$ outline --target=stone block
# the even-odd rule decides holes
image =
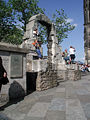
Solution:
[[[56,71],[52,70],[48,70],[50,71],[41,72],[43,71],[38,72],[37,80],[37,84],[36,89],[39,91],[44,90],[54,87],[58,86],[57,85],[57,75]]]
[[[63,81],[68,80],[68,71],[66,70],[58,70],[57,72],[57,76],[58,82],[59,82]]]
[[[14,99],[18,94],[18,97],[20,97],[24,95],[25,95],[26,91],[26,53],[28,52],[23,51],[23,49],[16,47],[18,46],[0,45],[0,55],[2,58],[3,65],[5,69],[7,72],[7,76],[9,80],[9,83],[6,85],[2,85],[1,94],[3,102],[5,100],[9,100],[9,97],[11,100],[12,96]],[[12,85],[15,80],[19,85],[20,86],[22,87],[22,90],[18,88],[21,88],[17,86],[16,87],[12,87],[13,89],[12,91],[11,89],[11,83]],[[13,70],[13,74],[15,74],[15,77],[14,75],[12,79],[11,71],[13,68],[15,70],[15,72]],[[11,62],[11,56],[14,55],[14,59],[15,57],[14,61]],[[19,59],[20,58],[18,62],[16,62],[17,54]],[[15,69],[14,68],[14,67],[18,66],[17,67],[17,71],[16,69],[16,67]],[[21,67],[20,70],[18,67]],[[17,72],[19,73],[17,75],[16,72]],[[24,94],[21,93],[23,92]],[[20,71],[18,71],[19,69]],[[21,71],[21,73],[19,72]],[[13,92],[14,90],[14,94]],[[20,60],[21,59],[23,60]]]
[[[68,80],[80,80],[81,78],[81,71],[79,70],[68,70]]]
[[[58,63],[57,66],[57,70],[67,70],[67,66],[65,65],[65,61],[62,65],[62,63]]]
[[[46,71],[47,65],[47,60],[33,60],[32,63],[32,69],[34,72],[45,71]]]

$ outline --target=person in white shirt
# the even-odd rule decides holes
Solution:
[[[38,33],[38,29],[36,27],[33,31],[33,37],[36,37],[36,40],[39,34]]]
[[[75,51],[76,51],[74,47],[70,46],[69,53],[70,57],[70,61],[73,62],[75,58]]]

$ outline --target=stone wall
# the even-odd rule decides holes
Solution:
[[[74,80],[74,81],[82,79],[81,78],[81,71],[79,70],[68,70],[68,80]]]
[[[42,72],[38,72],[38,74],[36,84],[36,90],[41,91],[41,90],[45,90],[50,88],[58,86],[57,85],[57,72],[54,70],[50,70],[49,72],[49,70],[45,72],[40,71]]]
[[[57,70],[57,80],[59,84],[60,82],[68,80],[68,71],[66,70]]]
[[[84,9],[83,7],[84,11],[84,44],[85,58],[85,62],[86,64],[90,64],[90,0],[84,0]]]
[[[81,71],[80,70],[76,70],[72,69],[74,70],[68,69],[70,70],[61,70],[57,71],[57,77],[58,83],[63,82],[61,81],[73,80],[74,81],[82,79],[81,78]]]
[[[85,48],[85,62],[86,64],[90,64],[90,48]]]
[[[48,18],[48,17],[42,14],[37,14],[39,15],[32,16],[29,21],[29,22],[26,26],[26,31],[24,35],[24,42],[22,46],[23,47],[29,48],[30,50],[27,56],[27,72],[38,72],[36,82],[36,90],[42,90],[54,87],[55,86],[57,86],[58,82],[62,81],[63,80],[68,80],[70,75],[69,74],[68,70],[74,69],[74,70],[78,69],[73,65],[69,66],[69,67],[65,65],[65,62],[62,62],[65,60],[62,60],[61,48],[58,44],[58,40],[56,36],[56,30],[54,25]],[[48,46],[47,44],[48,52],[47,50],[48,55],[47,60],[41,59],[43,60],[36,60],[32,59],[35,57],[35,52],[33,48],[32,43],[36,38],[33,36],[33,32],[34,28],[38,29],[38,22],[47,28],[47,36]],[[73,75],[71,78],[75,79],[75,78]],[[31,55],[31,50],[34,53],[32,54]],[[75,71],[72,73],[75,74]]]
[[[57,73],[56,71],[57,57],[60,61],[60,57],[58,58],[59,55],[57,53],[57,49],[59,54],[59,52],[60,52],[58,48],[58,41],[56,37],[56,32],[54,24],[52,24],[50,20],[49,21],[48,17],[42,14],[38,14],[38,15],[33,16],[29,19],[29,23],[26,26],[26,31],[23,38],[24,40],[23,45],[22,43],[21,47],[28,48],[35,53],[34,48],[32,45],[32,44],[36,38],[33,36],[33,32],[35,28],[38,29],[38,23],[39,23],[46,27],[47,29],[47,36],[48,46],[47,44],[48,50],[48,57],[46,61],[45,59],[39,60],[34,60],[33,57],[34,59],[34,54],[28,53],[27,58],[27,72],[38,72],[38,74],[36,82],[36,90],[42,90],[47,89],[53,87],[57,85],[57,78],[56,80]]]
[[[59,63],[57,67],[57,77],[59,84],[61,81],[72,80],[80,80],[81,78],[81,71],[79,70],[79,66],[76,64],[70,64],[66,65],[65,63],[61,64],[63,63]]]
[[[19,98],[23,96],[25,96],[26,92],[26,55],[27,51],[26,49],[22,49],[17,46],[12,45],[8,44],[0,43],[0,56],[2,57],[3,65],[7,72],[8,80],[9,78],[9,83],[6,85],[2,85],[1,93],[0,94],[2,99],[4,99],[1,101],[7,100]]]

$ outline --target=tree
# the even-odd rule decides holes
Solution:
[[[4,1],[0,1],[0,41],[3,39],[4,35],[9,33],[10,32],[6,29],[9,29],[11,27],[9,26],[10,24],[11,19],[10,21],[11,12],[9,12],[8,8],[5,2]]]
[[[6,2],[1,0],[0,3],[0,41],[14,43],[12,44],[17,43],[19,43],[15,40],[19,39],[18,40],[20,43],[20,38],[18,36],[22,37],[20,36],[22,36],[22,31],[16,27],[13,14],[12,15],[12,10],[8,5]]]
[[[73,30],[75,27],[73,24],[72,26],[70,22],[67,22],[68,17],[67,16],[64,12],[64,10],[62,9],[60,10],[56,10],[56,14],[53,14],[52,21],[54,24],[56,28],[56,35],[58,39],[58,43],[60,44],[64,39],[68,37],[69,32]]]
[[[45,9],[43,9],[39,8],[38,4],[38,0],[8,0],[8,2],[7,3],[2,0],[0,2],[0,41],[10,42],[16,44],[20,44],[22,42],[22,38],[24,34],[24,33],[26,30],[26,25],[28,22],[31,16],[35,15],[39,13],[43,13],[44,15]],[[61,9],[61,11],[58,10],[57,9],[55,14],[53,14],[53,16],[51,20],[54,24],[56,28],[56,35],[58,39],[58,43],[60,44],[64,39],[68,37],[69,30],[70,31],[71,31],[76,27],[67,22],[67,17],[64,12],[65,11]],[[46,28],[41,25],[40,26],[39,28],[40,32],[40,36],[42,43],[47,43],[47,39],[45,39],[47,36]]]
[[[73,30],[75,27],[74,25],[71,25],[71,23],[67,22],[68,17],[67,16],[64,12],[64,10],[62,9],[60,10],[56,10],[56,13],[53,14],[51,20],[54,24],[56,29],[56,36],[58,39],[58,44],[60,44],[65,38],[69,38],[68,37],[69,32]],[[39,29],[40,33],[40,36],[42,43],[47,43],[47,32],[45,26],[40,25]]]
[[[10,43],[17,44],[21,44],[22,42],[22,38],[24,34],[24,33],[26,30],[26,25],[28,22],[28,21],[30,18],[32,16],[39,13],[43,13],[43,10],[40,8],[39,8],[37,4],[38,4],[38,0],[8,0],[7,2],[3,0],[1,0],[0,3],[0,41],[8,42]]]
[[[26,25],[28,22],[31,16],[32,18],[32,16],[37,14],[40,13],[44,13],[44,9],[43,11],[42,9],[38,7],[38,0],[9,0],[9,2],[8,2],[10,7],[12,8],[13,12],[14,16],[15,15],[17,21],[18,19],[17,23],[18,25],[21,21],[21,26],[20,26],[24,31],[25,33],[26,29]]]

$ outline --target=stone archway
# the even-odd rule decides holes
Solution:
[[[71,74],[69,76],[69,72],[67,72],[67,70],[66,66],[63,66],[62,62],[61,49],[59,45],[58,44],[58,40],[56,36],[56,32],[54,24],[48,19],[48,17],[42,14],[37,14],[39,15],[32,16],[29,21],[29,22],[26,26],[26,31],[23,38],[25,42],[24,43],[23,45],[30,49],[29,51],[30,51],[28,55],[31,57],[27,57],[28,59],[32,64],[32,66],[34,65],[33,69],[31,70],[33,71],[31,71],[28,69],[28,72],[32,72],[33,74],[33,72],[37,72],[36,85],[36,90],[43,90],[57,86],[58,81],[56,80],[61,79],[62,79],[61,75],[62,76],[63,74],[63,78],[67,79],[68,79]],[[36,38],[34,38],[33,34],[33,30],[36,28],[38,28],[38,23],[42,24],[42,25],[46,26],[47,30],[47,34],[48,38],[47,36],[48,44],[47,46],[48,50],[48,57],[47,61],[46,61],[46,67],[45,64],[41,64],[44,63],[45,63],[45,60],[41,59],[43,60],[35,60],[31,59],[32,54],[35,54],[34,48],[32,44]],[[80,78],[80,74],[78,74],[79,72],[78,70],[74,70],[71,78],[76,80],[76,79]],[[28,68],[31,68],[32,68],[29,63]],[[62,68],[64,67],[65,69]],[[36,68],[41,68],[39,69]],[[77,71],[77,75],[76,73]],[[44,68],[46,69],[43,69]]]
[[[35,38],[33,36],[33,32],[35,28],[38,28],[38,23],[43,24],[41,25],[46,26],[48,33],[47,31],[48,37],[47,39],[49,39],[51,28],[52,23],[51,22],[48,18],[48,17],[42,14],[37,14],[39,15],[32,16],[29,20],[28,24],[26,26],[26,31],[24,35],[23,39],[28,41],[27,44],[29,44],[29,48],[33,50],[32,42],[33,42]]]
[[[58,41],[56,37],[56,32],[54,24],[52,24],[52,23],[47,16],[46,16],[42,14],[38,14],[38,15],[33,16],[29,19],[29,23],[26,26],[26,31],[23,38],[25,42],[24,46],[27,45],[27,46],[30,50],[34,50],[32,43],[33,43],[36,38],[33,37],[33,30],[36,28],[38,28],[38,23],[43,24],[41,25],[46,26],[47,30],[47,37],[48,35],[47,39],[48,43],[47,48],[48,48],[48,52],[47,67],[45,71],[41,70],[38,71],[38,74],[36,82],[36,89],[38,90],[42,90],[47,89],[52,87],[57,86],[57,81],[56,76],[57,78],[56,68],[59,54],[56,54],[60,52],[59,46],[58,45]],[[60,61],[60,56],[59,59]]]
[[[58,41],[56,37],[56,32],[54,24],[52,24],[52,23],[47,16],[46,16],[42,14],[37,14],[39,15],[32,16],[29,20],[29,22],[26,26],[26,31],[23,38],[27,45],[30,50],[34,50],[32,43],[33,43],[36,38],[33,37],[33,30],[36,28],[38,28],[38,23],[43,24],[41,25],[46,26],[47,30],[47,36],[48,46],[47,44],[48,50],[48,62],[50,62],[54,64],[57,58],[57,50],[59,54],[60,50],[59,52],[60,48],[58,51],[59,46],[58,45]]]

